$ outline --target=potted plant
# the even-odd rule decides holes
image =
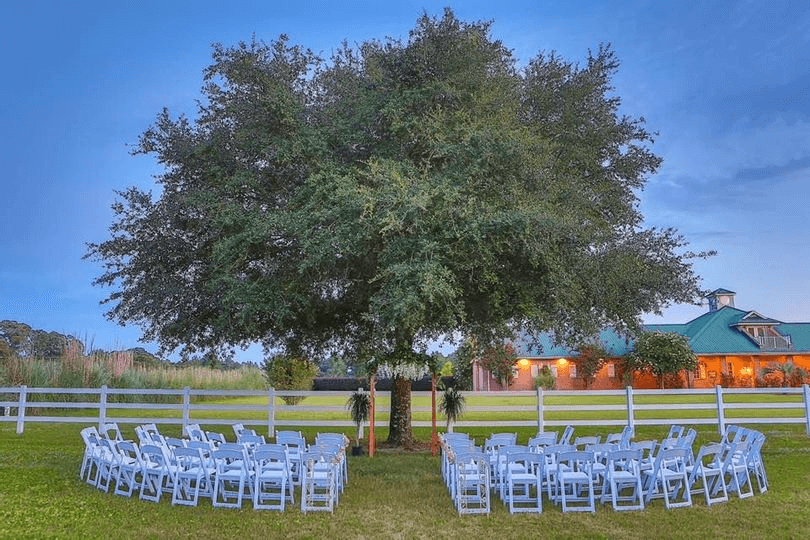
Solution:
[[[460,391],[453,387],[449,387],[443,392],[440,404],[440,409],[445,415],[447,419],[447,432],[453,432],[453,423],[463,415],[465,404],[465,398]]]
[[[351,418],[357,429],[356,434],[356,444],[352,449],[352,455],[362,455],[362,447],[359,442],[363,437],[363,425],[369,419],[370,413],[370,397],[368,393],[362,391],[362,389],[359,389],[351,394],[346,405]]]

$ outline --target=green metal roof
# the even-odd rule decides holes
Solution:
[[[778,352],[797,353],[810,352],[810,323],[784,323],[763,317],[756,312],[744,311],[730,306],[726,306],[718,310],[706,313],[684,324],[656,324],[643,326],[647,331],[674,332],[689,338],[691,348],[697,354],[758,354]],[[749,321],[773,323],[775,329],[783,335],[790,336],[793,345],[793,349],[762,349],[754,340],[734,326],[749,315]],[[513,344],[519,357],[552,358],[576,356],[577,352],[565,346],[554,344],[552,334],[542,334],[536,343],[530,343],[526,340],[516,340]],[[609,329],[600,332],[599,337],[603,347],[613,356],[619,357],[633,349],[633,341]],[[751,317],[752,312],[757,314]]]

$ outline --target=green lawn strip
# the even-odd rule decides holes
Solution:
[[[810,441],[798,426],[763,429],[768,438],[763,452],[771,483],[769,492],[744,501],[736,500],[708,508],[698,496],[694,507],[667,511],[659,500],[643,512],[614,513],[609,507],[599,507],[596,514],[564,514],[547,500],[542,515],[511,515],[497,498],[493,499],[491,516],[458,516],[439,476],[439,461],[427,454],[402,454],[383,452],[373,459],[349,457],[350,480],[334,514],[312,513],[303,516],[297,506],[283,513],[255,511],[247,503],[242,510],[214,509],[206,499],[196,508],[172,506],[167,496],[158,504],[103,493],[77,479],[83,446],[76,425],[56,424],[31,425],[22,436],[15,435],[12,423],[0,427],[0,538],[73,538],[106,537],[113,531],[116,538],[232,538],[259,537],[310,538],[333,537],[364,538],[536,538],[540,537],[579,538],[804,538],[810,533]],[[638,426],[636,439],[659,438],[666,433],[666,426]],[[716,429],[698,425],[698,444],[719,439]],[[607,434],[609,428],[577,427],[576,435]],[[473,427],[469,431],[480,444],[493,430]],[[520,442],[534,434],[530,428],[516,429]],[[415,435],[426,442],[430,429],[415,428]],[[305,429],[307,437],[314,437],[315,429]]]

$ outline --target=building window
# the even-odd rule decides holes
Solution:
[[[551,365],[550,368],[552,375],[556,378],[558,375],[558,369],[556,365]]]
[[[531,368],[531,375],[533,378],[537,376],[539,372],[539,368],[538,365],[534,364],[532,364],[530,370]]]
[[[734,370],[734,366],[733,362],[727,362],[727,372],[728,374],[733,376],[735,372]]]
[[[615,377],[615,365],[613,362],[609,362],[607,366],[608,373],[608,377]]]
[[[707,365],[703,362],[699,362],[696,371],[695,375],[697,379],[706,379],[707,377]]]
[[[577,368],[575,364],[571,363],[570,368],[570,377],[573,378],[577,378]]]

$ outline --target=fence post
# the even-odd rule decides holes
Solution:
[[[627,385],[626,390],[627,416],[627,424],[631,431],[631,437],[635,435],[634,418],[634,402],[633,389],[631,385]]]
[[[723,437],[725,434],[726,429],[725,426],[724,407],[722,385],[716,385],[716,400],[717,404],[718,426],[720,436]]]
[[[18,415],[17,419],[16,432],[19,435],[23,433],[24,429],[25,415],[26,399],[26,393],[27,385],[21,385],[19,392]]]
[[[544,392],[542,387],[538,385],[537,392],[537,413],[538,433],[544,432]]]
[[[182,420],[182,428],[181,432],[185,435],[187,427],[190,421],[190,387],[186,386],[183,391],[183,397]]]
[[[806,434],[810,437],[810,386],[807,384],[803,384],[803,394],[805,409]]]
[[[275,431],[275,391],[273,387],[270,387],[268,394],[268,433],[269,437],[273,438]]]
[[[107,419],[106,415],[107,401],[107,385],[102,385],[100,390],[99,407],[99,425],[98,427],[99,431],[102,431]]]

